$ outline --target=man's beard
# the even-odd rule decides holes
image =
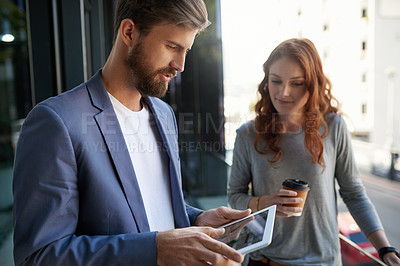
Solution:
[[[154,71],[146,62],[147,61],[143,51],[143,45],[140,41],[133,49],[126,60],[126,64],[128,68],[127,82],[129,86],[133,86],[140,92],[142,96],[151,96],[161,98],[166,94],[168,87],[168,82],[160,80],[156,80],[156,77],[160,74],[164,74],[168,73],[171,74],[171,78],[176,75],[177,72],[171,67],[167,67],[159,69]]]

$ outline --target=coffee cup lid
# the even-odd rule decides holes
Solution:
[[[283,186],[294,189],[299,190],[309,190],[310,188],[307,182],[297,179],[286,179],[282,184]]]

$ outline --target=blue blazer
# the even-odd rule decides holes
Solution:
[[[80,85],[72,90],[38,104],[27,117],[21,131],[15,159],[13,188],[14,198],[14,256],[16,265],[156,265],[156,232],[150,232],[144,205],[131,160],[123,136],[121,129],[101,78],[101,69],[86,83]],[[201,211],[185,204],[181,188],[180,160],[178,151],[177,128],[174,114],[169,105],[156,98],[144,98],[155,118],[166,151],[169,157],[169,172],[174,216],[176,228],[186,227],[191,225]]]

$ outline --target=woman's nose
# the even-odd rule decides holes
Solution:
[[[281,95],[286,97],[290,95],[290,84],[287,82],[286,82],[282,84],[281,93]]]

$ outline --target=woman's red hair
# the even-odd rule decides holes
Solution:
[[[266,62],[264,63],[263,68],[265,75],[258,88],[258,92],[262,98],[256,103],[255,108],[256,114],[255,123],[257,131],[257,136],[254,145],[257,152],[264,154],[265,152],[260,149],[258,143],[261,138],[265,139],[269,150],[275,153],[270,162],[272,164],[280,160],[282,153],[279,144],[283,128],[281,123],[279,123],[279,116],[271,101],[268,88],[269,71],[272,64],[277,60],[284,57],[289,57],[299,63],[305,73],[305,85],[309,93],[309,98],[304,108],[304,113],[302,125],[305,132],[305,146],[311,154],[313,158],[313,164],[318,164],[325,167],[325,163],[323,157],[323,143],[322,139],[327,136],[329,128],[328,129],[327,113],[337,113],[339,109],[332,104],[338,101],[331,95],[331,84],[328,78],[324,74],[321,60],[317,51],[313,43],[307,39],[290,39],[281,43],[274,49]],[[323,134],[319,130],[322,125],[324,129]]]

